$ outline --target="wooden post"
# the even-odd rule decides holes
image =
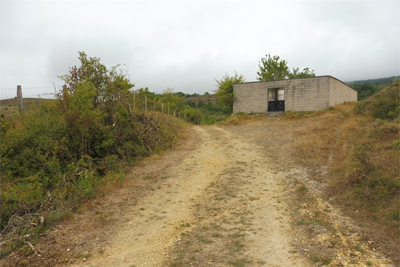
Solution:
[[[164,104],[162,102],[162,113],[164,113]]]
[[[147,96],[145,96],[145,111],[147,114]]]
[[[21,85],[17,85],[17,97],[19,105],[19,112],[22,112],[23,106],[22,90]]]
[[[155,95],[154,102],[154,112],[156,109],[156,97]]]

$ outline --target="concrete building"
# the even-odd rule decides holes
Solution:
[[[311,111],[322,110],[346,102],[350,102],[357,101],[357,92],[339,80],[331,76],[317,76],[319,77],[288,79],[288,80],[248,82],[247,83],[235,84],[233,89],[235,97],[233,104],[234,109],[234,113],[242,112],[249,113],[263,113],[288,110],[299,111]]]

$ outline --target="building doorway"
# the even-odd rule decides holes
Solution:
[[[279,111],[285,111],[285,90],[281,88],[270,88],[272,89],[268,89],[268,112]]]

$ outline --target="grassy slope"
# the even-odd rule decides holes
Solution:
[[[340,105],[335,111],[326,111],[332,112],[332,116],[320,120],[313,118],[312,124],[304,122],[306,126],[297,131],[295,140],[296,156],[302,163],[317,168],[328,165],[329,169],[329,179],[326,191],[327,196],[332,198],[347,214],[358,221],[385,249],[388,255],[394,256],[398,255],[400,245],[399,234],[399,141],[399,127],[398,116],[392,116],[392,120],[383,120],[378,117],[389,117],[390,111],[385,109],[389,106],[398,107],[399,84],[395,82],[392,86],[361,103]],[[397,104],[392,101],[397,96]]]

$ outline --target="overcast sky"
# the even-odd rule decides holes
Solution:
[[[57,76],[67,74],[70,66],[79,65],[78,51],[83,51],[90,57],[98,57],[105,66],[110,67],[120,64],[128,67],[131,82],[135,84],[135,89],[148,86],[150,91],[159,93],[168,88],[173,88],[175,92],[198,93],[211,92],[216,89],[215,79],[221,79],[225,74],[232,75],[236,72],[245,76],[247,81],[256,81],[259,60],[267,54],[276,55],[287,61],[289,67],[310,68],[317,75],[331,75],[343,81],[369,79],[399,75],[400,25],[400,1],[249,1],[34,1],[1,1],[1,99],[16,96],[16,85],[22,85],[24,97],[47,93],[54,93],[53,82],[57,87],[63,84]]]

